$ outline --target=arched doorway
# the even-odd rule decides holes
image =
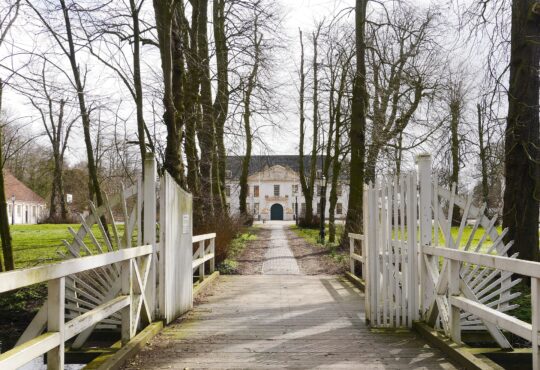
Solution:
[[[271,220],[283,220],[283,215],[284,213],[283,206],[279,204],[276,204],[272,205],[270,210],[271,216]]]

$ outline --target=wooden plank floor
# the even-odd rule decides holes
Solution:
[[[264,276],[222,276],[210,295],[182,320],[168,327],[128,365],[129,369],[198,368],[317,368],[386,369],[455,369],[439,351],[429,347],[426,343],[411,333],[389,334],[372,333],[364,324],[363,311],[363,295],[343,278],[328,276],[273,275]]]

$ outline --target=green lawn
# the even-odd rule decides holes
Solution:
[[[238,264],[236,258],[240,255],[247,245],[249,241],[257,240],[256,227],[252,226],[247,228],[241,233],[232,240],[229,247],[227,251],[227,258],[219,264],[218,269],[222,274],[230,274],[234,273],[237,268]]]
[[[36,265],[54,262],[62,260],[58,252],[67,253],[67,249],[62,242],[63,238],[70,243],[73,239],[67,228],[72,227],[76,232],[80,224],[42,224],[40,225],[16,225],[10,226],[13,240],[14,256],[16,268],[20,268],[31,267]],[[97,239],[102,243],[103,239],[96,224],[92,230]],[[97,251],[96,247],[92,243],[90,238],[86,237],[84,241],[91,251]],[[123,233],[123,225],[117,225],[120,235]]]
[[[291,229],[299,236],[305,239],[306,241],[315,246],[328,248],[330,256],[335,259],[339,262],[342,262],[348,255],[348,249],[345,253],[343,250],[339,250],[339,243],[344,230],[344,224],[336,224],[336,238],[334,243],[329,243],[328,241],[329,227],[326,223],[325,232],[325,240],[326,242],[323,246],[320,242],[320,229],[313,229],[301,228],[295,225],[291,226]]]

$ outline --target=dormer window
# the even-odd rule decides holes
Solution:
[[[231,170],[227,170],[226,169],[225,174],[226,179],[228,179],[232,178],[232,172]]]

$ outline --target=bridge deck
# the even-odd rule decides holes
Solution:
[[[128,365],[130,369],[185,368],[303,368],[405,369],[409,368],[446,369],[454,368],[439,351],[430,347],[413,333],[393,334],[372,333],[363,322],[363,295],[347,281],[333,276],[265,275],[261,276],[222,276],[212,294],[183,319],[167,328]]]

